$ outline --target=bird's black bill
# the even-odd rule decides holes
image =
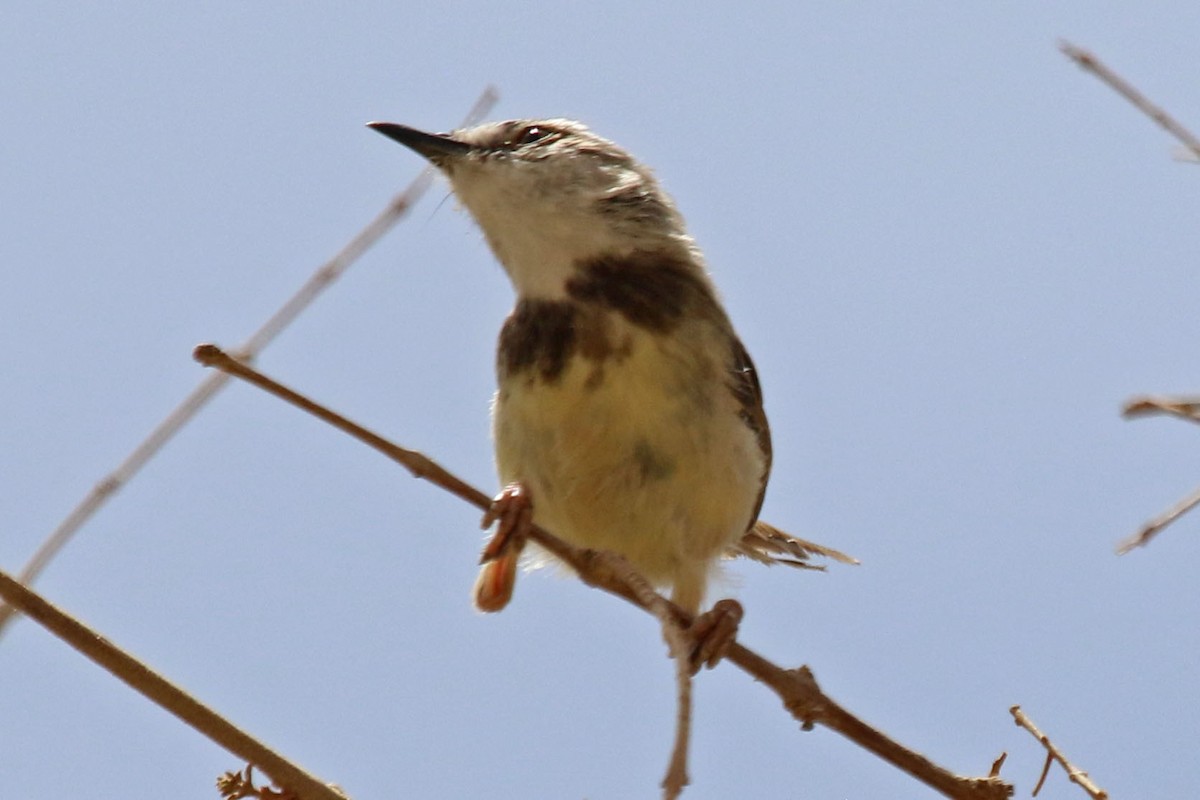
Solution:
[[[452,138],[444,134],[432,134],[399,124],[386,122],[369,122],[366,126],[404,145],[420,155],[436,163],[448,157],[464,155],[472,149],[470,145]]]

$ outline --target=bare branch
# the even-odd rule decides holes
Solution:
[[[202,382],[109,474],[99,481],[41,545],[17,577],[23,584],[31,584],[57,554],[108,499],[127,483],[226,383],[227,375],[215,373]],[[236,351],[242,359],[251,360],[316,299],[319,294],[389,230],[404,217],[432,182],[433,168],[427,165],[403,192],[394,197],[383,211],[354,237],[334,257],[324,264]],[[469,125],[480,120],[493,106],[498,96],[496,90],[489,86],[480,96],[466,117],[464,124]],[[0,605],[0,636],[15,611],[10,605]]]
[[[292,791],[300,800],[346,800],[345,796],[328,787],[316,778],[249,735],[132,656],[111,643],[96,632],[62,611],[5,573],[0,572],[0,596],[8,603],[37,622],[130,687],[227,750],[261,769],[278,785]]]
[[[1062,753],[1050,740],[1048,736],[1040,731],[1024,713],[1019,706],[1013,706],[1010,711],[1014,718],[1016,724],[1026,730],[1038,740],[1047,750],[1047,759],[1040,778],[1033,792],[1035,797],[1045,780],[1051,761],[1055,760],[1059,762],[1067,774],[1070,780],[1083,788],[1093,800],[1107,800],[1108,793],[1096,785],[1085,771],[1081,770],[1070,763]]]
[[[1200,159],[1200,140],[1181,124],[1163,110],[1151,102],[1134,87],[1104,64],[1091,53],[1064,40],[1059,42],[1060,50],[1084,69],[1091,72],[1116,91],[1182,143],[1195,158]]]
[[[819,724],[837,732],[945,795],[960,800],[1002,800],[1011,796],[1013,787],[994,775],[978,778],[958,776],[893,740],[847,711],[820,690],[809,668],[783,669],[735,641],[729,648],[726,659],[772,689],[805,731]],[[193,354],[200,363],[217,368],[253,384],[314,415],[398,462],[416,476],[430,481],[484,511],[490,507],[491,499],[420,453],[400,447],[238,361],[214,345],[199,345]],[[693,617],[651,589],[640,576],[631,584],[626,575],[633,570],[615,554],[574,547],[535,524],[531,526],[528,537],[573,569],[584,583],[615,595],[662,619],[672,619],[681,628],[691,627]]]

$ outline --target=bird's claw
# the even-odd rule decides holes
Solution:
[[[474,588],[475,607],[485,612],[501,611],[510,601],[515,584],[516,566],[532,525],[532,503],[527,489],[519,483],[512,483],[496,496],[483,517],[481,527],[485,529],[498,522],[497,529],[485,547],[480,560],[483,566]]]
[[[744,613],[741,603],[732,599],[722,599],[706,612],[697,617],[687,632],[694,643],[689,659],[693,675],[703,666],[711,669],[725,656],[736,639],[738,628]]]
[[[482,518],[481,528],[486,529],[497,522],[497,529],[485,547],[480,562],[485,564],[513,550],[518,554],[523,546],[532,523],[532,502],[528,491],[521,483],[514,483],[505,487],[493,500],[491,505]]]

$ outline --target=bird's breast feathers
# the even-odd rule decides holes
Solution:
[[[494,434],[499,471],[503,482],[522,481],[531,491],[537,523],[578,545],[618,551],[655,582],[671,582],[686,564],[710,561],[745,532],[756,512],[768,463],[758,435],[746,421],[742,400],[730,385],[734,354],[741,350],[723,318],[686,317],[668,330],[636,324],[610,307],[572,302],[521,302],[502,330],[498,366],[500,382],[494,405]]]

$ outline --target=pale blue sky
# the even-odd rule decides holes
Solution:
[[[1017,702],[1114,796],[1188,797],[1200,723],[1199,516],[1180,522],[1149,549],[1118,560],[1112,544],[1200,483],[1197,431],[1177,421],[1121,422],[1117,408],[1132,393],[1196,391],[1200,170],[1171,160],[1170,138],[1055,50],[1059,36],[1091,49],[1182,119],[1200,128],[1195,73],[1200,7],[1193,3],[809,4],[759,8],[708,3],[553,3],[92,5],[9,2],[0,13],[0,258],[7,275],[0,301],[0,567],[15,572],[76,501],[206,375],[189,357],[200,340],[235,346],[414,176],[420,160],[362,125],[378,118],[441,130],[455,124],[487,82],[503,93],[493,117],[576,116],[653,166],[690,221],[738,328],[761,369],[777,456],[763,517],[784,528],[854,553],[865,563],[819,575],[736,564],[734,592],[747,607],[742,641],[785,665],[809,664],[825,688],[852,710],[954,770],[982,774],[1003,749],[1022,796],[1035,782],[1042,753],[1007,715]],[[89,524],[37,588],[353,797],[655,797],[673,728],[671,670],[654,624],[617,601],[546,572],[523,577],[510,610],[484,618],[468,605],[480,539],[476,513],[334,431],[243,385],[231,386]],[[494,490],[487,417],[494,339],[512,294],[478,234],[441,185],[260,358],[265,370]],[[211,780],[238,762],[24,620],[0,641],[0,798],[215,796]],[[926,798],[932,793],[828,731],[801,733],[764,689],[726,665],[699,678],[689,798]],[[1042,797],[1083,796],[1055,772]]]

